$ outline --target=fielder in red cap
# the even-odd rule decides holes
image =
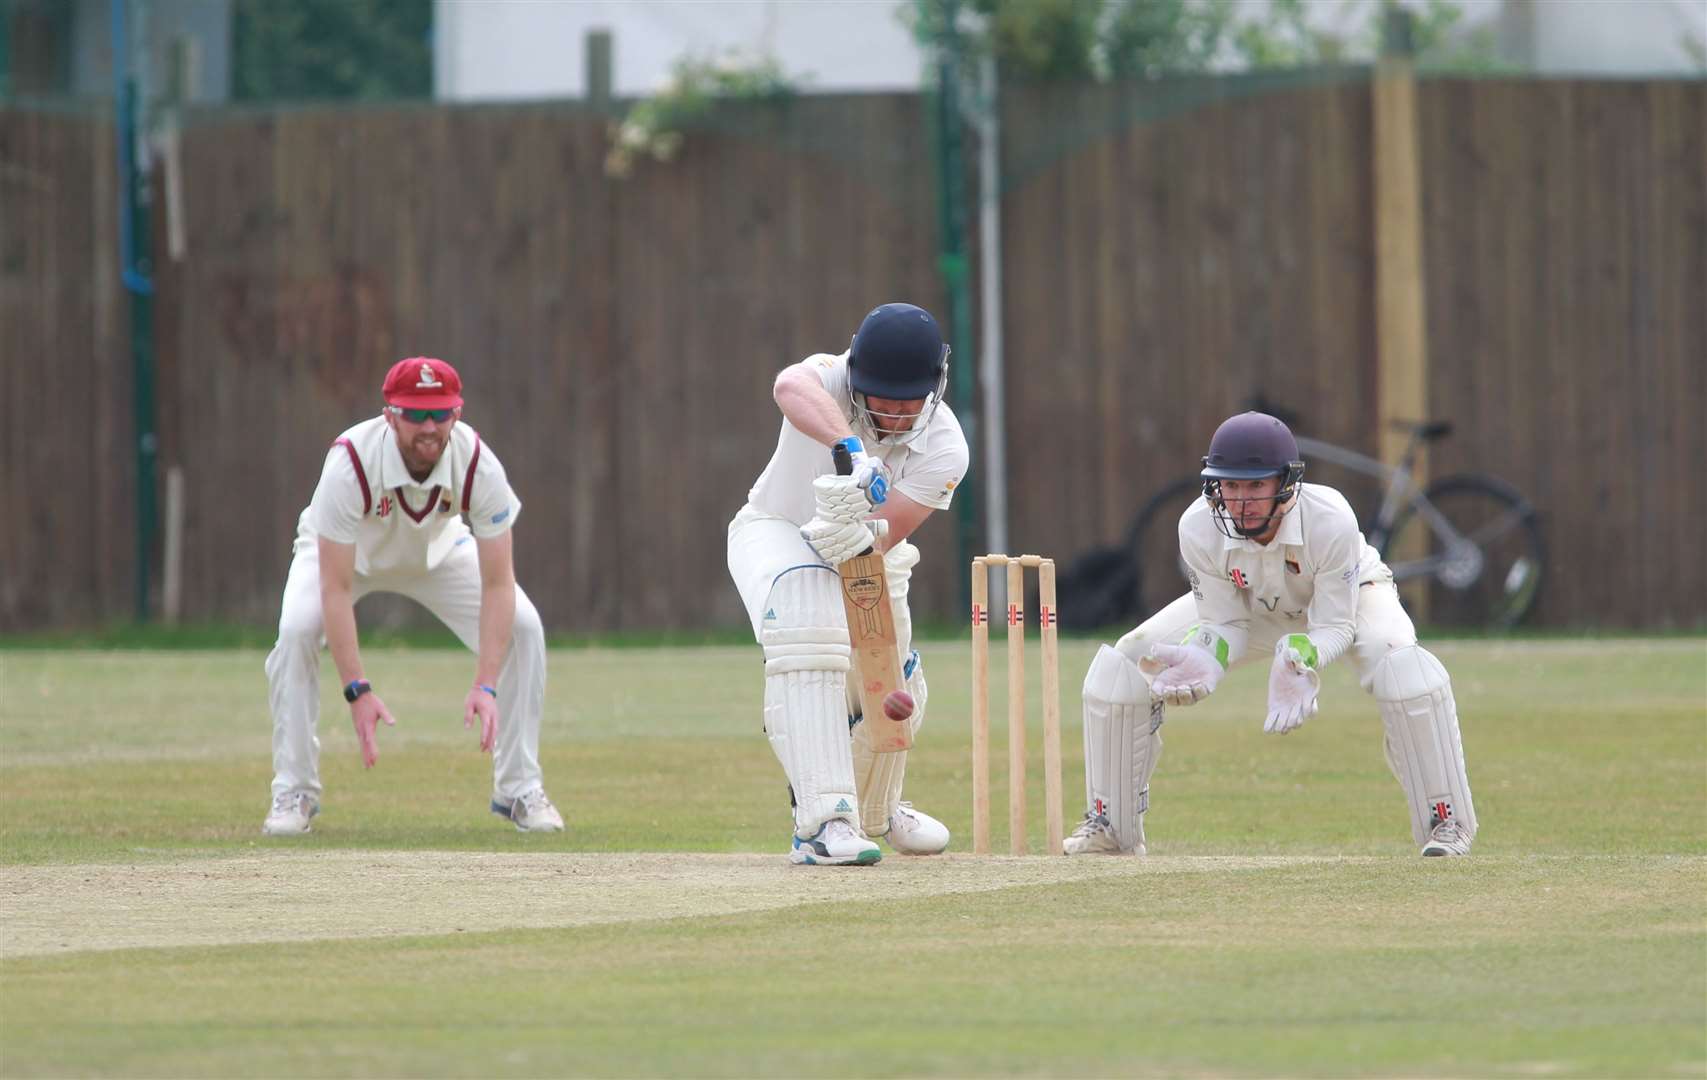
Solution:
[[[514,580],[511,529],[522,508],[497,457],[474,429],[462,423],[462,381],[454,367],[439,358],[417,357],[398,361],[384,377],[382,413],[345,431],[331,446],[313,500],[301,515],[282,605],[278,640],[266,663],[274,727],[272,801],[262,832],[273,837],[305,834],[320,805],[318,720],[320,647],[323,636],[339,673],[365,766],[377,763],[377,725],[396,723],[364,672],[353,607],[367,593],[388,592],[413,598],[435,614],[478,654],[474,677],[463,704],[464,727],[479,725],[481,750],[494,753],[494,784],[490,807],[524,831],[561,831],[564,821],[544,792],[538,754],[545,672],[544,636],[538,613]]]

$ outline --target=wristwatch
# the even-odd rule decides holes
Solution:
[[[347,702],[353,703],[362,695],[371,691],[371,684],[366,680],[359,680],[351,681],[343,690],[343,694]]]

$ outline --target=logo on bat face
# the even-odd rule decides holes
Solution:
[[[862,577],[846,580],[844,585],[847,597],[863,610],[872,611],[885,591],[882,584],[874,577]]]

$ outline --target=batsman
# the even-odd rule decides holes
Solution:
[[[1363,688],[1374,696],[1383,725],[1385,757],[1406,798],[1413,838],[1424,856],[1465,856],[1477,831],[1451,680],[1438,658],[1418,643],[1412,621],[1403,608],[1390,570],[1365,540],[1347,500],[1332,487],[1301,483],[1304,468],[1293,433],[1274,416],[1247,411],[1220,424],[1202,461],[1203,495],[1180,517],[1179,548],[1191,589],[1094,657],[1083,687],[1087,812],[1064,846],[1067,854],[1144,854],[1150,778],[1159,758],[1165,708],[1192,705],[1210,695],[1230,667],[1264,658],[1270,659],[1264,732],[1284,736],[1316,713],[1321,670],[1349,653]]]
[[[772,392],[783,419],[775,452],[728,528],[728,566],[764,655],[763,726],[788,779],[793,807],[792,863],[807,865],[866,865],[880,861],[879,836],[899,854],[928,855],[944,851],[951,837],[943,824],[900,800],[908,751],[878,752],[887,743],[863,711],[840,568],[872,550],[881,555],[902,690],[891,700],[911,703],[897,715],[908,743],[923,722],[928,694],[923,667],[912,645],[908,585],[921,553],[907,538],[936,510],[947,509],[969,463],[968,446],[957,419],[944,400],[949,350],[932,315],[909,303],[879,305],[864,318],[845,353],[812,355],[780,372]],[[849,471],[839,475],[832,457],[842,457]]]

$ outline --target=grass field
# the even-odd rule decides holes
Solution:
[[[962,1075],[1707,1076],[1707,641],[1684,639],[1441,643],[1435,649],[1453,673],[1482,833],[1469,860],[1417,858],[1399,789],[1381,760],[1379,719],[1344,664],[1326,673],[1322,713],[1286,739],[1262,736],[1262,670],[1236,671],[1209,702],[1169,713],[1144,859],[975,858],[964,853],[970,813],[967,646],[954,641],[929,646],[930,714],[909,768],[908,796],[957,833],[950,855],[840,870],[789,867],[785,783],[759,729],[760,662],[753,647],[562,649],[552,652],[543,756],[548,788],[570,822],[565,835],[523,837],[486,812],[490,767],[458,719],[473,661],[463,652],[424,648],[370,650],[366,665],[400,724],[381,733],[380,767],[364,774],[336,687],[324,686],[323,809],[308,838],[263,841],[271,733],[260,651],[0,651],[0,1076]],[[1062,649],[1069,815],[1082,795],[1076,687],[1095,644],[1070,640]],[[1042,847],[1042,769],[1033,766],[1032,849]]]

